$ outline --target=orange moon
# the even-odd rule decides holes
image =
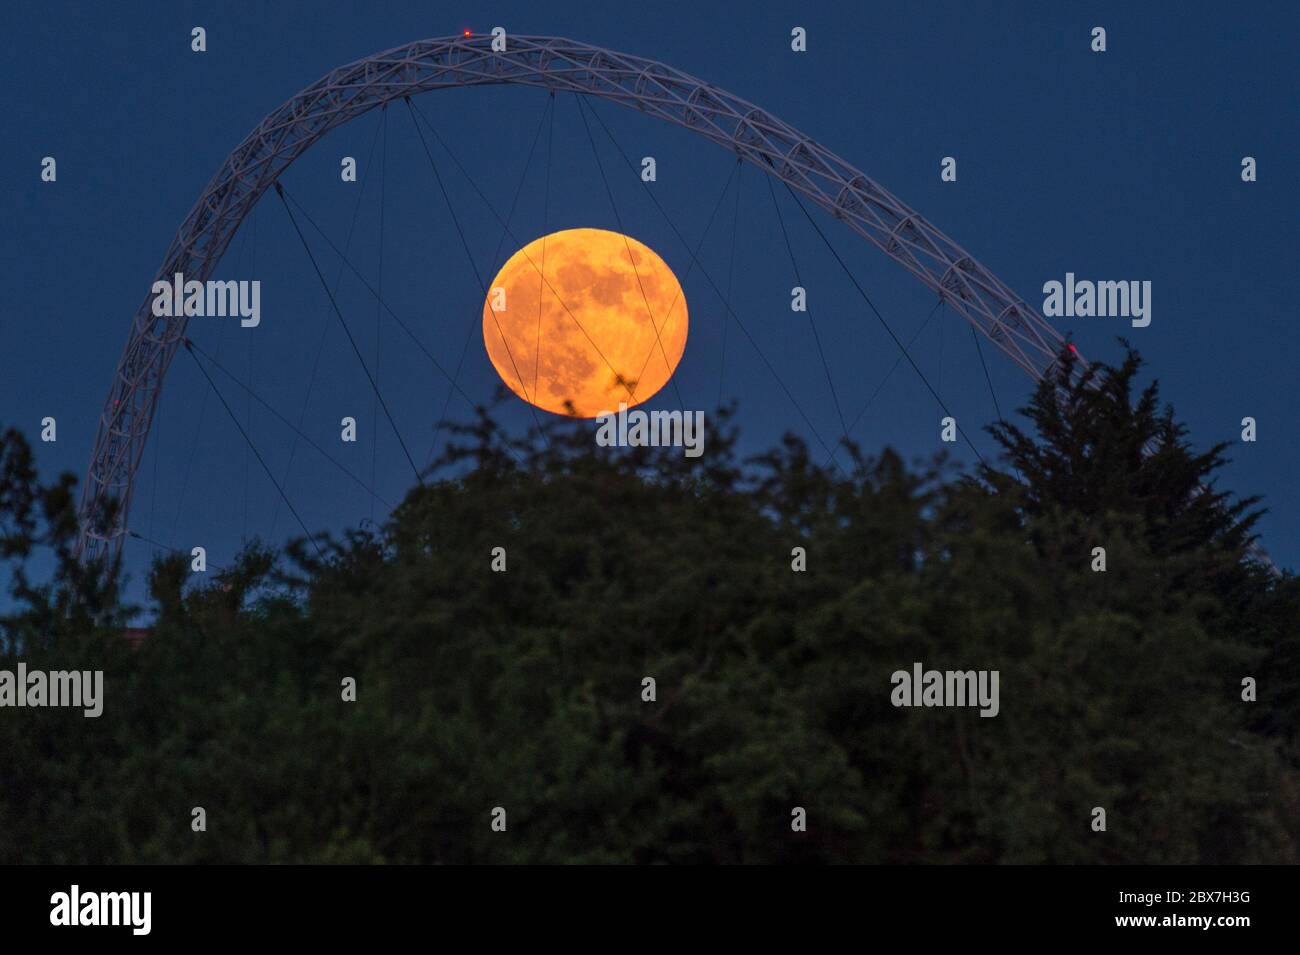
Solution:
[[[507,260],[490,287],[483,308],[483,335],[489,358],[503,381],[517,396],[540,408],[558,414],[589,418],[617,410],[621,401],[630,407],[648,400],[670,380],[683,354],[689,327],[684,291],[670,268],[652,249],[632,237],[602,229],[580,228],[554,232],[531,241]]]

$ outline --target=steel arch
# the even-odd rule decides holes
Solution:
[[[810,138],[751,103],[665,64],[556,37],[509,37],[506,51],[493,52],[491,36],[456,36],[414,42],[337,68],[269,114],[227,158],[184,220],[156,275],[166,281],[178,272],[202,282],[210,277],[243,219],[285,168],[328,131],[392,100],[440,88],[494,84],[529,85],[602,97],[690,129],[776,176],[878,247],[941,297],[1032,378],[1042,378],[1056,360],[1065,339],[1033,308],[923,217],[864,174]],[[139,307],[103,409],[79,507],[78,553],[84,558],[119,554],[127,528],[135,472],[141,459],[165,374],[185,331],[186,317],[154,317],[149,295]],[[114,498],[120,503],[110,527],[105,525],[106,504]]]

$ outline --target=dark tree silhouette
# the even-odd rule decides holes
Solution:
[[[1004,459],[965,476],[941,458],[911,467],[889,449],[874,457],[849,447],[843,471],[818,465],[798,438],[741,462],[729,409],[716,416],[706,457],[692,462],[671,449],[598,450],[583,427],[563,420],[521,440],[507,437],[484,408],[385,524],[275,552],[258,545],[205,585],[178,558],[157,561],[150,579],[154,631],[136,650],[122,640],[116,568],[83,568],[71,560],[72,482],[41,486],[22,436],[7,431],[0,449],[0,552],[13,582],[3,667],[104,668],[107,698],[101,719],[61,710],[0,711],[0,862],[252,861],[473,862],[1296,862],[1300,830],[1300,701],[1296,578],[1257,567],[1247,553],[1258,501],[1233,498],[1214,485],[1226,448],[1196,451],[1153,384],[1138,390],[1136,354],[1072,383],[1066,353],[1057,379],[1041,384],[1019,423],[994,426]],[[988,720],[969,708],[899,709],[890,704],[891,673],[921,661],[927,668],[999,670],[1001,713]],[[55,557],[51,580],[33,585],[26,565],[43,548]],[[190,831],[191,807],[207,809],[209,832]],[[508,811],[505,835],[488,827],[494,806]],[[1090,830],[1092,807],[1107,809],[1107,832]],[[1245,676],[1258,680],[1259,702],[1240,699]],[[507,571],[490,569],[492,548],[506,548]],[[807,810],[807,832],[791,831],[793,808]],[[806,549],[807,571],[791,570],[793,548]],[[1106,573],[1093,572],[1094,547],[1106,548]],[[357,702],[340,699],[345,678],[356,680]]]

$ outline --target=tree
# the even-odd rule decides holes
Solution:
[[[424,487],[413,489],[384,527],[289,545],[281,555],[255,544],[209,585],[192,584],[180,559],[158,560],[151,576],[154,634],[135,652],[116,637],[113,579],[74,567],[64,546],[51,584],[19,586],[7,659],[49,668],[103,666],[111,701],[98,721],[43,709],[0,720],[0,861],[717,862],[1220,862],[1297,860],[1297,581],[1256,567],[1247,552],[1256,506],[1214,489],[1224,447],[1196,452],[1153,385],[1136,392],[1138,360],[1071,378],[1068,355],[1024,411],[1024,426],[995,426],[1004,461],[963,476],[941,459],[911,468],[889,449],[873,457],[851,447],[843,470],[818,465],[797,437],[750,461],[737,460],[735,427],[724,409],[707,459],[692,463],[670,449],[597,450],[581,427],[562,422],[524,439],[505,436],[486,410],[460,428]],[[38,540],[66,541],[67,523],[36,520],[40,500],[66,514],[68,491],[42,489],[12,432],[0,461],[0,538],[6,559],[26,558]],[[891,674],[920,661],[926,668],[999,671],[1000,714],[985,719],[973,708],[899,709],[890,704]],[[1245,673],[1265,687],[1255,705],[1239,698]],[[207,809],[209,832],[190,831],[190,808]],[[1108,831],[1090,830],[1092,807],[1107,808]],[[1092,571],[1092,547],[1107,548],[1107,572]],[[505,834],[488,825],[495,806],[507,809]],[[808,570],[791,570],[792,548],[806,548]],[[495,547],[506,548],[506,571],[491,569]],[[794,808],[806,811],[807,831],[791,829]],[[343,680],[355,680],[356,702],[343,700]]]

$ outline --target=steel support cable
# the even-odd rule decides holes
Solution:
[[[901,352],[895,359],[893,364],[877,385],[862,408],[848,426],[851,432],[869,409],[876,398],[881,392],[902,361],[903,356]],[[924,330],[937,311],[942,307],[943,301],[939,298],[924,320],[914,331],[908,341],[907,346],[909,349]]]
[[[655,338],[655,342],[663,359],[680,408],[684,411],[686,407],[674,374],[674,369],[663,347],[659,328],[646,294],[615,199],[592,135],[585,113],[581,96],[575,92],[575,100],[592,152],[593,157],[610,203],[619,232],[623,240]],[[639,378],[631,384],[633,395],[639,382]],[[664,321],[666,326],[669,317],[667,314]],[[653,355],[654,345],[650,351]],[[673,306],[677,302],[674,297]]]
[[[504,221],[482,191],[448,144],[438,136],[437,132],[430,122],[416,106],[412,103],[411,105],[429,127],[430,131],[467,181],[497,220],[502,223],[506,231],[505,234],[515,239],[514,233],[509,230],[509,224],[512,218],[512,213]],[[715,216],[726,193],[727,185],[724,185],[724,189],[720,195],[718,202],[714,205],[713,213],[710,217],[709,224],[706,228],[704,235],[701,236],[700,242],[697,246],[697,253],[705,238]],[[549,281],[545,279],[544,272],[544,268],[538,268],[537,264],[532,261],[531,257],[528,257],[530,264],[538,274],[539,278],[539,284],[543,283],[549,287]],[[561,305],[568,311],[568,309],[556,290],[552,287],[552,291]],[[654,347],[653,344],[646,360],[641,369],[642,373],[652,354],[653,356]],[[688,278],[696,262],[693,260],[683,278]],[[618,374],[606,359],[606,364],[615,375]],[[575,324],[578,324],[579,329],[585,331],[574,316]],[[552,110],[551,119],[553,133],[554,110]],[[549,164],[548,166],[548,195],[549,193]],[[594,343],[588,336],[588,341],[595,347]],[[633,397],[631,389],[625,389],[629,391],[629,396]],[[736,169],[733,169],[732,175],[736,175]],[[548,139],[548,151],[550,147],[550,142]],[[539,309],[541,298],[539,294]],[[737,164],[737,169],[739,165],[739,158]],[[569,317],[573,317],[571,311]],[[728,183],[731,181],[729,176]],[[600,353],[597,347],[597,353]],[[517,201],[518,195],[515,196]],[[545,247],[543,244],[543,252]],[[604,359],[603,355],[600,356]]]
[[[726,301],[730,303],[733,291],[733,283],[735,256],[737,241],[739,204],[740,200],[742,170],[742,160],[737,156],[736,168],[737,172],[737,181],[734,199],[733,216],[733,224],[731,236],[731,247],[729,256]],[[721,409],[723,396],[723,378],[725,370],[725,362],[729,322],[729,316],[724,315],[722,332],[719,369],[718,405]]]
[[[248,513],[250,482],[249,454],[247,448],[244,455],[243,482],[243,508],[241,532],[241,546],[246,543],[248,535]],[[251,233],[250,238],[250,253],[247,274],[258,275],[256,260],[257,244],[257,233],[256,218],[250,218]],[[254,378],[253,345],[254,337],[246,335],[248,378],[250,386]],[[251,400],[246,402],[245,426],[251,435],[252,430],[251,419]]]
[[[981,347],[978,336],[975,331],[974,326],[970,326],[972,336],[976,345],[977,351],[989,390],[998,416],[999,422],[1005,423],[986,362]]]
[[[534,394],[538,392],[541,359],[540,350],[540,339],[543,315],[544,289],[544,282],[547,242],[549,235],[549,214],[554,137],[555,101],[554,91],[550,92],[548,100],[550,104],[549,114],[550,118],[548,137],[542,232],[541,265],[539,271],[538,294],[538,310],[535,340],[535,359]]]
[[[553,131],[553,98],[548,98],[546,107],[539,122],[516,189],[507,218],[507,225],[512,219],[525,184],[542,128],[549,114],[552,120]],[[426,470],[431,466],[439,437],[446,422],[453,390],[449,389],[442,413],[437,423],[426,466]],[[477,321],[470,321],[452,381],[454,386],[459,379]],[[503,230],[491,260],[493,267],[500,260],[501,250],[505,243],[507,233]],[[543,440],[549,444],[549,439],[542,433]],[[550,171],[548,155],[548,184]],[[534,395],[537,393],[535,377]]]
[[[829,455],[831,450],[768,358],[724,296],[708,272],[700,262],[682,233],[647,184],[643,183],[651,200],[681,243],[691,255],[693,263],[698,265],[701,273],[730,316],[735,322],[787,397],[816,440]],[[591,112],[630,169],[635,172],[636,167],[617,141],[595,109],[591,107]],[[837,470],[841,470],[838,462],[831,460]]]
[[[973,321],[1014,315],[1004,340],[994,342],[1032,376],[1041,377],[1038,363],[1052,360],[1047,344],[1059,338],[1036,314],[1016,311],[1021,303],[989,273],[968,262],[962,250],[862,173],[783,122],[727,92],[658,62],[555,37],[513,37],[509,52],[491,51],[488,39],[457,36],[416,42],[339,67],[273,111],[232,151],[182,223],[156,275],[162,280],[181,270],[203,279],[219,260],[232,233],[273,180],[324,134],[379,103],[433,89],[502,83],[582,90],[689,129],[757,164],[784,159],[793,167],[828,173],[828,189],[801,175],[801,188],[828,211],[841,211],[855,229],[941,294],[946,277],[953,275],[972,298],[957,302]],[[179,337],[155,338],[155,333],[186,322],[150,323],[147,299],[139,308],[100,417],[79,507],[78,556],[120,547],[115,538],[125,529],[135,475],[158,391]],[[892,220],[896,211],[936,244],[948,269],[942,277],[902,249],[892,249],[879,232],[881,214]],[[104,504],[120,492],[124,500],[114,527],[100,526]],[[970,282],[953,271],[974,275]]]
[[[299,514],[290,501],[261,454],[257,449],[236,415],[195,353],[188,339],[184,339],[183,343],[187,352],[196,364],[250,448],[287,507],[298,522],[304,534],[312,543],[320,557],[324,560],[324,554],[315,538],[310,532]]]
[[[817,350],[832,397],[834,405],[841,427],[844,440],[848,442],[848,430],[838,396],[832,378],[810,305],[805,301],[805,307],[809,320]],[[784,218],[779,206],[771,177],[766,177],[773,206],[776,212],[781,231],[795,277],[797,285],[806,289],[800,275],[798,266]]]
[[[880,322],[946,415],[956,420],[941,398],[882,315],[823,231],[788,184],[783,181],[787,190],[854,286]],[[963,429],[957,424],[957,429],[981,463],[985,463],[983,456]]]
[[[972,336],[975,342],[978,354],[995,408],[1000,423],[1005,426],[1006,422],[1001,411],[1000,406],[982,350],[981,344],[973,326],[971,326]],[[1018,480],[1023,480],[1020,470],[1012,465]]]
[[[209,392],[204,390],[195,427],[193,440],[177,498],[177,504],[169,535],[174,538],[179,523],[184,501],[200,445],[200,437],[203,429]],[[240,244],[236,259],[236,272],[240,271],[244,261],[248,243],[249,231],[241,231]],[[160,448],[156,446],[154,457],[154,486],[150,494],[156,499],[157,468]],[[225,325],[218,337],[218,351],[224,338]],[[153,515],[150,519],[150,534],[155,533]],[[160,424],[161,416],[156,416],[154,420]]]
[[[284,196],[282,187],[278,181],[275,185],[276,191],[310,260],[319,280],[365,374],[370,383],[419,484],[423,487],[423,481],[406,444],[382,395],[338,306],[334,295],[324,277],[294,215]]]
[[[194,430],[194,438],[178,494],[176,510],[168,536],[174,538],[182,514],[184,501],[201,442],[201,436],[205,422],[206,408],[210,392],[205,390],[200,401],[199,413]],[[226,325],[224,323],[218,336],[217,347],[218,353],[224,341]]]
[[[491,213],[506,229],[507,233],[515,244],[521,244],[518,238],[470,176],[454,153],[438,134],[436,129],[424,114],[407,99],[408,105],[417,116],[424,121],[426,126],[463,175]],[[606,366],[617,379],[619,374],[551,283],[544,276],[537,264],[525,250],[520,248],[529,264],[542,276],[542,280]],[[624,389],[633,397],[631,390],[624,381]]]
[[[388,135],[387,104],[382,110],[383,140],[383,147],[380,160],[378,254],[376,286],[382,296],[384,268],[385,207],[386,193],[386,172],[388,148]],[[372,401],[372,410],[373,434],[371,442],[372,453],[371,486],[377,484],[377,461],[379,433],[377,407],[378,386],[381,375],[381,330],[382,308],[377,299],[376,304],[375,341],[376,345],[374,368],[376,386],[376,400]],[[374,522],[374,499],[371,498],[370,521]]]
[[[156,548],[160,548],[179,555],[192,556],[191,552],[163,543],[129,528],[126,532],[128,536],[135,538]],[[208,562],[207,566],[220,572],[224,572],[226,568],[219,565]]]
[[[256,402],[270,413],[355,483],[372,498],[391,510],[395,507],[363,480],[325,450],[308,435],[303,432],[252,389],[250,385],[242,381],[216,359],[196,343],[187,338],[183,340],[186,347],[196,352],[248,395],[251,400]]]
[[[494,307],[488,301],[488,287],[477,266],[462,227],[453,207],[439,171],[420,126],[408,96],[405,101],[421,143],[460,239],[464,252],[479,285],[484,303],[492,316],[515,375],[522,389],[537,431],[545,438],[537,412],[537,407],[530,396],[522,374],[519,369]]]
[[[384,309],[406,334],[431,363],[437,371],[449,381],[453,380],[451,374],[445,370],[432,353],[393,309],[378,293],[356,266],[347,257],[342,254],[336,245],[290,192],[277,184],[284,198],[291,203],[347,267],[362,283],[370,294],[380,300]],[[473,399],[457,385],[456,390],[472,408],[477,407]]]
[[[194,431],[194,438],[178,494],[176,510],[168,536],[174,538],[180,519],[184,501],[200,445],[209,393],[206,389],[200,402],[199,414]],[[249,233],[252,229],[252,217],[249,216],[249,231],[242,234],[240,240],[240,247],[236,257],[237,272],[243,264],[247,249]],[[225,330],[227,326],[223,325],[217,341],[218,353],[224,340]],[[153,533],[152,518],[150,532]],[[158,459],[155,455],[155,466]]]
[[[742,99],[664,64],[555,37],[513,37],[510,53],[489,51],[489,38],[456,36],[414,42],[340,67],[275,110],[232,152],[184,221],[156,276],[169,279],[179,266],[205,275],[219,260],[230,236],[279,169],[286,167],[323,134],[380,101],[436,88],[505,83],[583,90],[692,130],[756,163],[781,159],[812,171],[829,170],[832,185],[841,186],[836,198],[803,175],[801,187],[825,209],[848,220],[858,232],[949,301],[971,322],[992,321],[991,339],[1011,360],[1037,380],[1052,372],[1059,334],[991,275],[929,224],[843,160]],[[155,338],[146,300],[139,308],[101,414],[79,505],[77,555],[93,561],[103,549],[117,551],[126,528],[135,476],[161,384],[178,338]],[[941,276],[881,236],[876,214],[895,215],[917,227],[949,267]],[[121,493],[121,505],[114,526],[103,525],[104,505]],[[961,284],[961,295],[944,290],[949,275]],[[728,134],[726,120],[738,123]]]
[[[156,505],[158,478],[158,463],[161,456],[161,418],[159,417],[153,424],[153,431],[155,438],[154,455],[150,494],[150,507],[149,526],[151,534],[155,532]]]
[[[177,501],[177,507],[169,533],[171,537],[175,536],[192,471],[200,445],[200,436],[202,432],[209,392],[205,390],[201,399],[198,418],[194,432],[194,439],[181,483]],[[249,232],[241,232],[240,245],[236,258],[236,272],[241,270],[247,249]],[[156,498],[157,468],[160,448],[155,446],[154,463],[154,487],[151,491],[151,495]],[[155,533],[153,517],[151,513],[150,522],[150,534]],[[224,336],[225,326],[218,338],[218,351]],[[154,421],[160,424],[162,416],[157,416]],[[252,216],[249,217],[250,233],[252,228]]]
[[[715,204],[695,249],[696,257],[700,253],[728,191],[734,178],[738,176],[741,163],[739,159],[734,165]],[[655,347],[652,343],[638,375],[638,380],[642,376],[653,355]],[[694,260],[692,260],[682,278],[682,283],[688,279],[694,267]],[[669,308],[669,315],[676,301],[676,297],[681,294],[680,282],[679,287]]]
[[[453,382],[455,392],[461,396],[471,409],[478,409],[478,405],[454,380],[429,349],[385,300],[380,297],[374,288],[351,260],[344,255],[305,208],[285,187],[282,196],[292,204],[347,268],[364,286],[370,294],[378,299],[387,313],[398,325],[417,348],[430,362],[435,369],[449,381]],[[508,446],[506,450],[519,464],[522,460],[514,449]]]
[[[329,325],[328,321],[323,320],[317,348],[293,439],[281,482],[288,487],[299,441],[299,435],[305,421],[323,353]],[[379,137],[380,124],[377,120],[367,156],[360,188],[353,210],[344,244],[344,255],[350,248],[357,221],[369,181],[369,171]],[[341,260],[333,286],[334,294],[338,294],[345,271],[345,265]],[[274,538],[281,502],[277,499],[271,526],[271,537]]]

